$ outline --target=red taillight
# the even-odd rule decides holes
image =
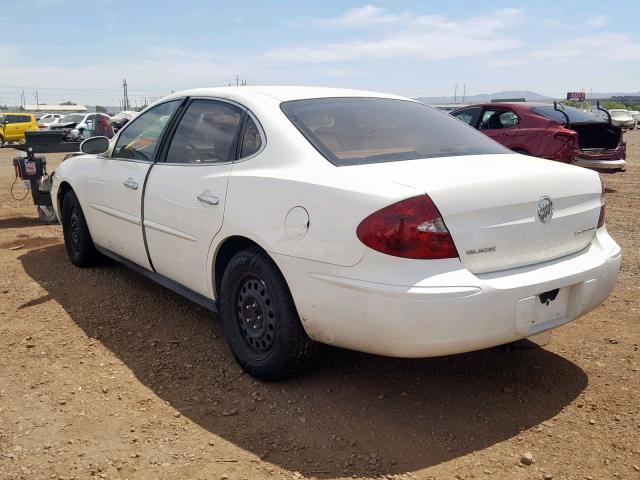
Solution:
[[[398,202],[375,212],[363,220],[359,225],[356,232],[358,237],[365,245],[379,252],[398,257],[417,259],[434,259],[457,258],[458,254],[450,234],[436,206],[426,194]]]
[[[577,143],[578,135],[575,131],[567,129],[563,129],[558,131],[554,134],[554,138],[555,138],[564,142],[571,143]]]
[[[602,188],[601,192],[601,207],[598,221],[597,228],[600,228],[604,226],[605,222],[606,211],[605,198],[605,188],[601,178],[601,184]]]

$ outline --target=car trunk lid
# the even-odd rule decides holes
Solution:
[[[453,239],[463,264],[473,273],[485,273],[543,262],[582,250],[589,244],[595,233],[601,205],[601,185],[597,174],[589,170],[555,162],[517,155],[504,154],[500,155],[485,155],[418,160],[386,164],[387,170],[377,164],[358,167],[389,176],[389,180],[427,192],[436,204]],[[545,216],[551,208],[553,213],[550,219]]]

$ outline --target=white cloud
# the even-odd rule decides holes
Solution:
[[[73,0],[36,0],[35,5],[37,7],[45,7],[50,6],[61,5],[67,3],[69,3]]]
[[[413,58],[425,60],[442,60],[446,59],[477,56],[512,49],[519,46],[520,42],[506,35],[504,31],[519,23],[523,13],[516,9],[506,9],[495,12],[493,15],[472,17],[465,20],[452,20],[440,15],[411,15],[406,12],[399,14],[393,14],[384,9],[369,5],[359,9],[350,10],[337,18],[317,20],[316,25],[339,26],[357,25],[363,27],[373,27],[382,23],[395,27],[369,39],[362,39],[311,46],[304,46],[277,48],[265,53],[261,57],[263,61],[288,63],[325,63],[372,59]]]
[[[351,9],[336,17],[332,18],[322,18],[314,20],[312,24],[316,26],[345,27],[363,27],[375,25],[390,24],[395,23],[408,17],[409,13],[395,14],[389,13],[386,9],[369,4],[361,7]]]
[[[640,61],[640,43],[634,42],[628,34],[609,33],[579,37],[574,39],[549,44],[542,48],[531,52],[531,58],[557,62],[589,60],[600,62],[604,65],[615,63]]]
[[[602,27],[608,24],[608,18],[604,16],[594,16],[589,18],[585,22],[587,26],[588,26],[596,28]]]

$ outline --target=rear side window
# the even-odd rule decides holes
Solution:
[[[284,102],[280,108],[314,147],[335,165],[342,166],[452,156],[500,153],[510,153],[507,149],[449,115],[417,102],[405,100],[374,98],[322,98]]]
[[[194,100],[189,106],[175,132],[166,157],[166,163],[222,163],[232,161],[235,157],[237,142],[244,113],[242,109],[224,102],[204,100]]]
[[[157,148],[158,144],[168,122],[182,101],[181,99],[167,102],[153,107],[142,114],[130,123],[118,138],[112,157],[147,161],[153,161]]]
[[[5,121],[10,124],[21,123],[29,123],[31,122],[31,118],[30,116],[18,115],[6,115],[3,121]]]
[[[512,110],[492,109],[485,109],[479,127],[481,129],[502,129],[512,127],[519,123],[519,118]]]
[[[259,151],[262,146],[262,140],[259,129],[251,116],[247,116],[247,123],[244,131],[241,148],[240,157],[241,158],[247,157],[253,155]]]
[[[472,126],[475,126],[481,112],[481,108],[470,108],[468,109],[462,110],[452,113],[453,116],[462,121]]]

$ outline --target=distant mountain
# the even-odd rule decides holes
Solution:
[[[551,102],[555,99],[530,91],[522,91],[516,90],[514,91],[504,91],[488,94],[478,94],[465,96],[464,101],[466,103],[478,103],[490,101],[493,99],[507,99],[524,98],[529,101]],[[455,102],[462,103],[463,100],[460,94],[457,99],[452,96],[430,97],[419,97],[416,100],[429,104],[450,104]]]
[[[640,92],[615,92],[611,93],[588,93],[587,96],[588,98],[597,99],[608,99],[612,97],[636,96],[640,96]]]
[[[467,95],[464,99],[464,103],[481,103],[490,101],[493,99],[507,99],[524,98],[528,101],[546,102],[551,103],[555,98],[546,96],[531,91],[523,90],[515,90],[513,91],[504,91],[486,94]],[[462,95],[458,95],[457,99],[452,96],[428,97],[421,97],[415,99],[428,104],[434,104],[438,105],[443,104],[463,103]],[[640,96],[640,92],[612,92],[610,93],[587,93],[587,100],[592,99],[609,99],[613,97],[623,97]],[[556,100],[563,100],[565,97],[557,97]]]

